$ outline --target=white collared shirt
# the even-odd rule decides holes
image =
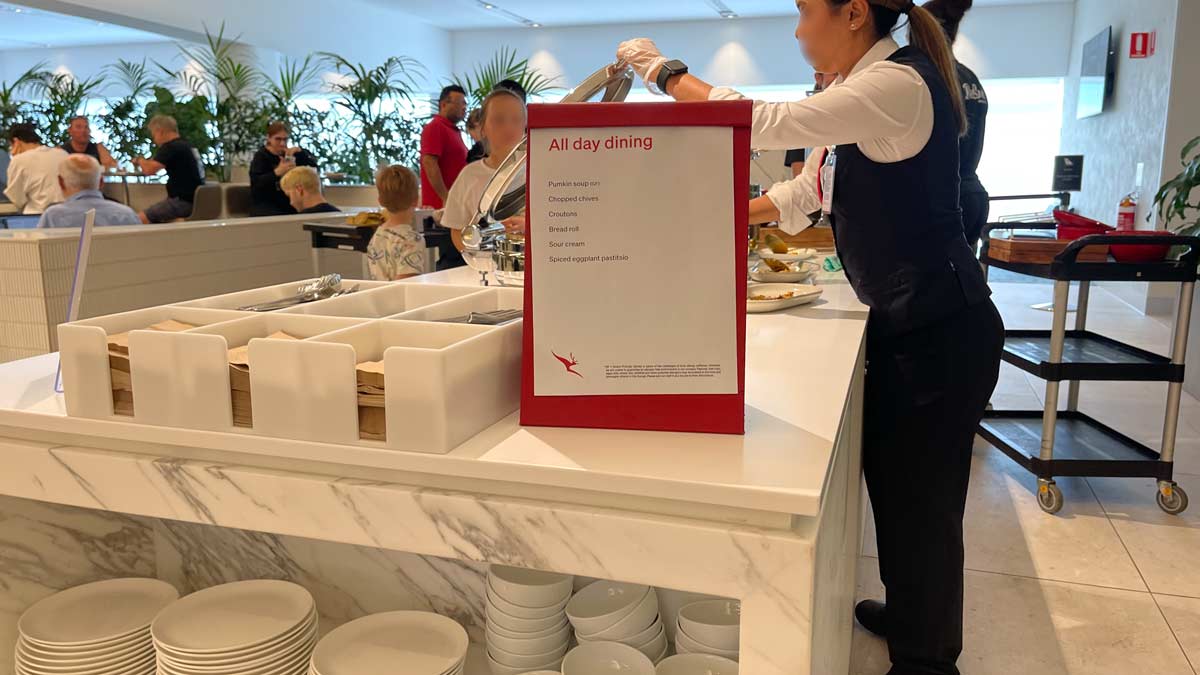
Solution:
[[[754,101],[751,145],[762,150],[784,150],[799,147],[813,148],[813,155],[800,176],[772,187],[766,194],[781,213],[780,226],[786,232],[795,234],[811,224],[808,215],[821,209],[818,184],[823,149],[839,145],[856,144],[866,157],[881,163],[892,163],[912,158],[922,151],[931,136],[934,122],[932,97],[924,80],[913,68],[885,60],[900,47],[890,36],[877,42],[854,67],[848,77],[840,79],[820,94],[800,101],[781,103]],[[745,97],[730,88],[713,88],[709,100],[731,100]]]
[[[40,146],[12,157],[9,167],[5,194],[24,214],[42,214],[50,205],[64,201],[58,181],[59,168],[63,160],[67,158],[67,153],[58,147]]]

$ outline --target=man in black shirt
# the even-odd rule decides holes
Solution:
[[[290,169],[280,180],[281,194],[285,195],[294,213],[308,214],[337,212],[341,210],[327,202],[322,194],[319,176],[315,168],[306,166]]]
[[[165,170],[168,177],[166,188],[168,197],[146,208],[139,216],[143,223],[164,223],[187,218],[192,214],[195,191],[204,183],[203,166],[198,153],[190,143],[180,137],[175,119],[165,115],[156,115],[147,124],[153,141],[158,148],[153,158],[135,158],[134,163],[144,174],[152,175]]]
[[[265,216],[293,214],[297,212],[289,202],[288,196],[281,190],[281,178],[297,166],[318,167],[316,158],[310,153],[300,148],[287,146],[290,139],[288,126],[283,122],[275,121],[268,126],[266,144],[255,153],[249,168],[251,188],[250,216]]]

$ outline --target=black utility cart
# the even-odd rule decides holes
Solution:
[[[1016,273],[1054,280],[1052,330],[1007,330],[1003,360],[1047,381],[1043,411],[988,411],[981,423],[980,435],[1038,478],[1038,503],[1048,514],[1060,511],[1064,498],[1054,479],[1058,476],[1145,477],[1157,479],[1157,503],[1165,513],[1180,514],[1189,506],[1186,493],[1173,482],[1173,461],[1184,374],[1184,363],[1197,267],[1200,262],[1200,238],[1179,236],[1149,238],[1135,235],[1109,234],[1088,235],[1070,244],[1049,263],[1014,263],[990,258],[990,233],[998,229],[1053,229],[1055,224],[995,223],[985,228],[981,258],[985,271],[992,266]],[[1173,282],[1180,284],[1175,330],[1169,357],[1146,351],[1086,330],[1089,290],[1092,281]],[[1169,383],[1160,452],[1153,450],[1078,410],[1080,381],[1144,381]],[[1077,262],[1078,255],[1085,246],[1115,244],[1167,245],[1188,247],[1179,259],[1153,263]],[[1068,298],[1072,281],[1079,284],[1074,330],[1067,330]],[[1061,382],[1069,383],[1066,410],[1057,409]]]

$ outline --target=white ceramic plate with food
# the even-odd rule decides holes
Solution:
[[[817,256],[817,250],[810,248],[789,248],[788,253],[777,253],[768,248],[760,248],[757,252],[760,258],[777,260],[785,262],[799,262],[812,259]]]
[[[796,283],[808,280],[819,270],[819,266],[812,262],[794,262],[774,261],[776,266],[784,265],[787,269],[777,271],[766,261],[758,263],[749,276],[754,281],[764,283]]]
[[[819,298],[823,292],[822,288],[817,286],[783,283],[750,284],[747,289],[747,312],[752,313],[772,312],[813,302]]]

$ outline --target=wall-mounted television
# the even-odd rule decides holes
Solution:
[[[1077,118],[1081,119],[1101,114],[1104,110],[1113,90],[1115,78],[1116,55],[1112,46],[1113,28],[1108,27],[1084,44],[1083,48],[1077,111]]]

